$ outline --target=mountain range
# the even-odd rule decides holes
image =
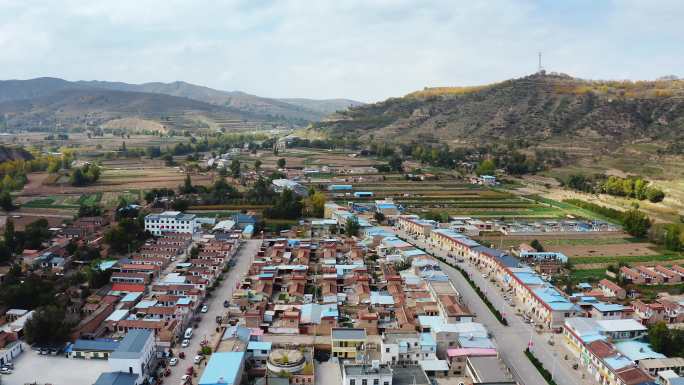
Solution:
[[[653,81],[594,81],[578,79],[562,74],[547,74],[543,72],[524,77],[478,87],[447,87],[427,88],[401,97],[393,98],[377,103],[359,106],[335,113],[322,121],[313,124],[314,130],[332,137],[351,137],[363,140],[374,139],[397,142],[448,143],[453,145],[482,144],[523,139],[536,144],[553,143],[568,147],[580,143],[587,143],[593,146],[617,146],[638,141],[668,144],[684,137],[684,81],[672,77]]]
[[[86,120],[92,124],[103,124],[113,119],[134,118],[161,121],[170,126],[189,127],[196,123],[219,126],[226,121],[244,121],[302,125],[319,120],[330,113],[353,106],[358,106],[363,103],[345,99],[316,100],[310,99],[278,99],[261,97],[238,91],[223,91],[184,82],[131,84],[119,82],[93,81],[71,81],[48,77],[25,80],[12,80],[0,81],[0,113],[7,121],[7,125],[14,128],[37,129],[55,124],[64,126],[79,125]]]

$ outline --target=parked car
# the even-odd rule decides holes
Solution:
[[[174,357],[169,360],[169,366],[174,366],[178,364],[178,358]]]
[[[13,370],[14,368],[14,366],[12,362],[8,362],[4,364],[4,367],[8,368]]]
[[[7,367],[4,367],[0,368],[0,374],[6,374],[4,375],[11,374],[13,370]]]
[[[181,347],[184,348],[188,347],[190,343],[189,339],[184,339],[181,344]]]
[[[223,305],[224,309],[225,308],[229,307],[229,302],[228,300],[224,300]]]
[[[201,312],[203,313],[207,313],[208,311],[208,307],[209,306],[205,305],[201,308]]]
[[[204,361],[204,356],[202,355],[198,355],[194,357],[194,363],[197,364],[201,363],[202,361],[203,359]]]
[[[191,376],[186,374],[187,375],[183,375],[181,379],[180,385],[185,385],[191,382]]]

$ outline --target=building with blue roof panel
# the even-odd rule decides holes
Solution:
[[[245,356],[245,352],[218,352],[212,354],[200,379],[197,385],[235,385],[241,382],[244,366]]]
[[[105,359],[109,358],[110,354],[118,349],[120,342],[109,339],[104,339],[88,340],[78,339],[70,346],[67,353],[67,357],[72,358],[95,359]]]

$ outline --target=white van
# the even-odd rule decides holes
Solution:
[[[193,333],[193,329],[191,328],[187,328],[185,332],[184,337],[185,339],[189,339],[191,338]]]

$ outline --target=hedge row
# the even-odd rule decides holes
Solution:
[[[523,351],[533,365],[536,367],[542,377],[546,380],[548,384],[553,385],[557,385],[553,379],[552,375],[534,355],[528,348]]]
[[[499,310],[496,309],[479,287],[470,278],[467,273],[461,268],[448,262],[443,258],[435,256],[437,259],[455,269],[458,270],[465,279],[474,290],[489,309],[498,321],[503,325],[508,326],[508,322],[502,315]]]

